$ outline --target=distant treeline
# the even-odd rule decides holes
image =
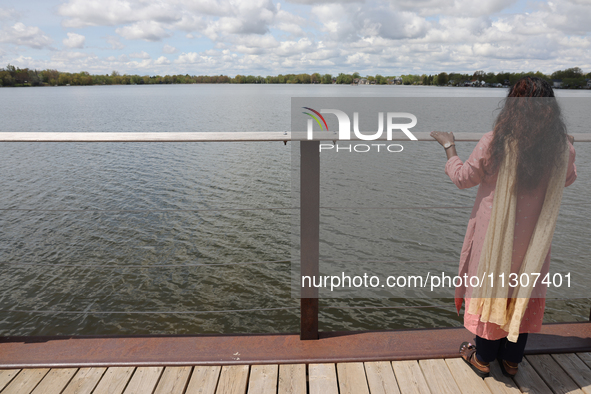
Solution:
[[[531,75],[549,80],[562,80],[562,87],[577,88],[587,86],[587,80],[591,78],[591,73],[586,74],[578,67],[556,71],[549,76],[540,72],[515,73],[501,72],[497,73],[478,71],[472,74],[454,73],[441,73],[433,75],[415,75],[385,76],[379,75],[362,77],[359,73],[347,74],[341,73],[334,76],[330,74],[290,74],[270,76],[237,75],[233,78],[225,75],[213,76],[178,75],[154,76],[127,75],[114,71],[110,74],[102,74],[92,75],[84,71],[77,73],[61,72],[49,69],[40,71],[26,68],[20,69],[9,64],[6,68],[0,69],[0,86],[48,86],[91,85],[170,84],[197,84],[201,83],[216,84],[224,83],[247,84],[347,84],[357,83],[383,85],[388,84],[419,85],[456,86],[464,86],[477,82],[484,84],[494,85],[498,84],[505,85],[512,84],[522,76]]]

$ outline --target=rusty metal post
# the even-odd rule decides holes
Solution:
[[[320,164],[319,141],[300,141],[300,148],[300,242],[301,270],[300,286],[302,286],[301,277],[305,276],[316,277],[319,273],[319,215],[320,193]],[[301,287],[301,308],[300,315],[301,321],[300,340],[309,340],[318,339],[318,289],[312,286]]]

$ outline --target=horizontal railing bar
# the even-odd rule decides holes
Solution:
[[[342,306],[320,306],[319,309],[321,311],[327,309],[340,309],[338,310],[345,309],[409,309],[432,308],[457,308],[453,303],[448,305],[435,305],[413,306],[351,306],[353,307],[346,306],[340,307]]]
[[[30,310],[8,309],[0,309],[0,312],[7,313],[25,313],[48,314],[94,314],[92,315],[101,314],[196,314],[219,313],[227,313],[265,311],[284,310],[301,309],[297,306],[295,307],[263,308],[253,309],[222,310],[204,311],[63,311],[41,310]]]
[[[115,209],[47,209],[25,208],[0,208],[0,211],[52,212],[90,212],[94,213],[109,212],[132,212],[136,213],[149,212],[189,212],[224,211],[247,211],[270,210],[290,210],[301,209],[298,207],[272,207],[268,208],[222,208],[200,209],[123,209],[119,210]],[[342,207],[320,206],[320,209],[339,210],[404,210],[427,209],[464,209],[473,208],[473,206],[428,206],[406,207]],[[577,203],[563,203],[560,205],[589,205],[591,202],[579,202]]]
[[[220,313],[254,312],[261,311],[292,310],[301,308],[297,306],[295,307],[263,308],[249,309],[222,310],[202,311],[64,311],[42,310],[1,309],[0,312],[5,313],[24,313],[47,314],[128,314],[197,314]],[[408,309],[431,308],[456,308],[453,304],[445,305],[431,305],[409,306],[320,306],[319,310],[334,309]],[[552,298],[549,300],[555,300],[559,301],[572,300],[572,298]],[[579,298],[583,300],[588,298]]]
[[[191,264],[176,264],[130,265],[92,265],[88,264],[34,263],[8,262],[0,262],[0,266],[27,266],[62,267],[94,268],[101,269],[152,268],[177,268],[200,267],[211,267],[222,266],[245,265],[272,264],[290,263],[294,261],[299,261],[299,259],[286,259],[282,260],[267,261],[251,262],[219,263]],[[376,260],[358,261],[331,259],[321,259],[322,262],[332,262],[366,264],[422,264],[435,263],[439,264],[448,263],[457,263],[459,259],[449,260],[422,260],[418,261],[396,260]],[[562,254],[553,256],[553,259],[576,258],[587,258],[587,255],[565,255]]]
[[[441,260],[427,261],[423,260],[417,261],[390,260],[366,260],[364,261],[354,260],[326,259],[321,259],[322,262],[330,262],[337,263],[335,262],[348,263],[359,263],[357,264],[366,263],[391,264],[400,263],[443,263],[458,262],[458,259],[452,260]]]
[[[247,211],[270,210],[284,210],[299,209],[299,207],[271,207],[267,208],[216,208],[208,209],[210,208],[198,209],[47,209],[25,208],[0,208],[0,211],[27,211],[50,212],[90,212],[94,213],[107,212],[131,212],[135,213],[148,212],[191,212],[214,211]]]
[[[470,206],[418,206],[414,207],[410,206],[404,207],[334,207],[320,206],[321,209],[340,210],[403,210],[426,209],[463,209],[474,208],[471,204]],[[563,203],[560,205],[587,205],[591,204],[591,202],[581,202],[577,203]]]
[[[253,142],[276,141],[306,140],[305,133],[300,132],[292,134],[288,131],[281,132],[273,131],[256,131],[254,132],[147,132],[143,133],[133,132],[0,132],[0,142]],[[456,141],[460,142],[471,141],[479,141],[484,133],[476,133],[458,132],[454,134]],[[333,141],[338,139],[338,135],[333,132],[314,132],[313,140],[320,141]],[[573,133],[576,142],[591,142],[591,133]],[[428,132],[412,132],[419,141],[428,141],[435,142]],[[403,141],[412,142],[403,132],[394,132],[392,141]],[[385,133],[382,137],[373,141],[360,140],[355,137],[350,141],[361,141],[368,144],[375,143],[375,141],[387,141]]]
[[[291,136],[289,132],[273,132],[268,132],[144,132],[137,133],[135,132],[0,132],[0,142],[251,142],[274,141],[283,141],[290,140]]]
[[[40,266],[63,267],[74,267],[95,268],[102,269],[133,268],[171,268],[194,267],[224,266],[241,265],[266,264],[289,263],[293,261],[298,261],[295,259],[284,259],[284,260],[249,262],[222,263],[188,264],[172,264],[170,265],[166,264],[144,265],[106,265],[74,264],[64,264],[58,263],[54,264],[50,263],[32,263],[10,262],[0,262],[0,266],[4,265],[19,266]]]
[[[444,305],[425,305],[397,306],[324,306],[320,305],[319,307],[320,311],[328,309],[391,309],[408,309],[431,308],[456,308],[455,304],[446,304]],[[559,301],[567,301],[575,299],[587,299],[590,297],[580,297],[576,298],[549,298],[546,300]]]

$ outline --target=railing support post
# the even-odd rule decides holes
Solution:
[[[320,164],[319,141],[300,141],[300,238],[301,276],[316,277],[319,273],[319,215],[320,193]],[[300,316],[301,320],[300,335],[300,340],[309,340],[318,339],[318,289],[312,286],[305,288],[301,286],[301,307]]]

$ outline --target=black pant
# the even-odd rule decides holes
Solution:
[[[483,362],[491,362],[498,358],[511,362],[517,363],[521,362],[523,357],[528,335],[526,332],[519,335],[516,343],[511,342],[504,338],[497,340],[489,340],[476,336],[475,340],[478,359]]]

